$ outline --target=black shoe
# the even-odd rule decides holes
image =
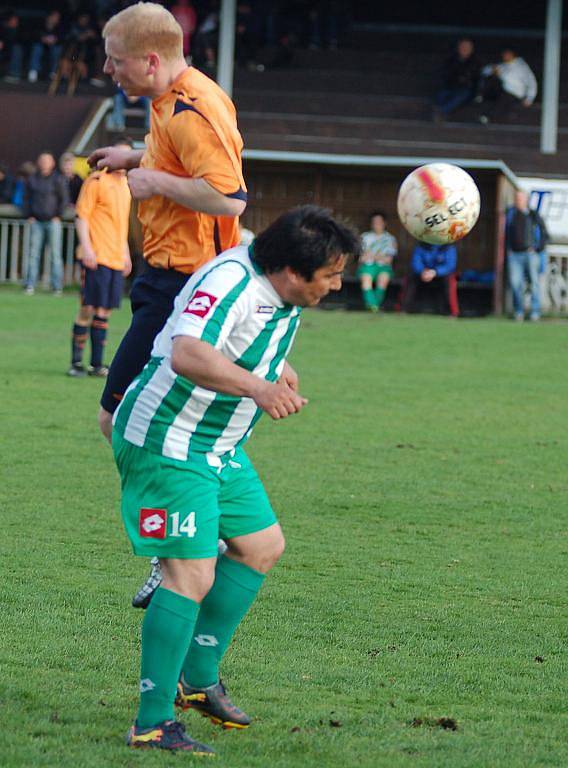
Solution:
[[[71,377],[87,377],[87,372],[82,364],[72,364],[68,371],[67,370],[67,375]]]
[[[221,681],[215,685],[205,688],[192,688],[185,683],[182,675],[179,680],[175,704],[183,710],[194,709],[200,712],[203,716],[207,717],[215,724],[221,725],[225,728],[243,729],[248,727],[252,719],[231,702],[224,686]]]
[[[134,724],[130,729],[127,735],[126,742],[129,747],[136,748],[155,748],[168,750],[189,752],[198,755],[206,755],[211,756],[215,754],[211,748],[191,738],[185,731],[184,725],[176,721],[165,721],[152,727],[143,729]]]
[[[147,608],[156,590],[160,585],[162,581],[162,575],[158,557],[151,558],[151,571],[145,582],[132,599],[132,607],[146,609]]]
[[[88,375],[94,377],[107,378],[109,370],[107,366],[100,365],[102,366],[89,366],[88,371]]]

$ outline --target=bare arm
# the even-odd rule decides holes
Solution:
[[[145,150],[137,150],[123,149],[119,147],[110,146],[97,149],[88,157],[88,162],[91,167],[98,170],[108,169],[110,171],[126,169],[125,170],[138,168]]]
[[[124,250],[124,263],[123,274],[126,278],[131,273],[132,269],[132,262],[128,242],[126,242]]]
[[[78,237],[81,247],[81,260],[84,266],[89,269],[97,269],[97,258],[91,242],[89,224],[86,220],[77,216],[75,221],[75,225]]]
[[[187,208],[212,215],[235,216],[241,216],[246,206],[245,201],[235,198],[228,197],[215,189],[202,178],[189,178],[151,169],[139,168],[128,172],[128,181],[132,196],[136,199],[146,199],[156,195],[164,196]]]
[[[187,378],[199,386],[215,391],[240,397],[251,397],[257,405],[274,419],[279,419],[300,411],[307,401],[293,390],[284,380],[272,383],[260,378],[238,366],[229,360],[220,352],[206,342],[187,336],[179,336],[174,339],[171,364],[174,372]]]

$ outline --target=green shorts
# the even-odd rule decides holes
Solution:
[[[391,279],[393,275],[393,267],[389,265],[375,264],[360,264],[357,270],[357,276],[370,275],[373,281],[381,274],[387,274]]]
[[[129,443],[113,431],[113,449],[122,484],[121,514],[135,555],[168,558],[205,558],[217,556],[217,538],[227,539],[260,531],[277,522],[264,488],[255,470],[243,449],[238,448],[233,456],[214,457],[210,454],[195,454],[185,462],[167,458]]]

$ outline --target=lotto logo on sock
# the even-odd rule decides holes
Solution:
[[[212,635],[199,634],[194,639],[196,643],[203,647],[214,647],[219,644],[217,638]]]
[[[167,520],[167,511],[163,509],[143,508],[140,509],[139,526],[139,533],[141,537],[163,539],[166,537]]]
[[[205,318],[217,300],[217,297],[205,292],[196,290],[183,312],[185,314],[191,314],[201,318]]]

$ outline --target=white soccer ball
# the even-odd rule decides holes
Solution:
[[[412,171],[403,182],[398,193],[397,209],[400,220],[408,232],[418,240],[433,244],[447,244],[456,242],[468,234],[478,220],[480,209],[480,196],[478,188],[470,175],[458,166],[441,162],[424,165]]]

